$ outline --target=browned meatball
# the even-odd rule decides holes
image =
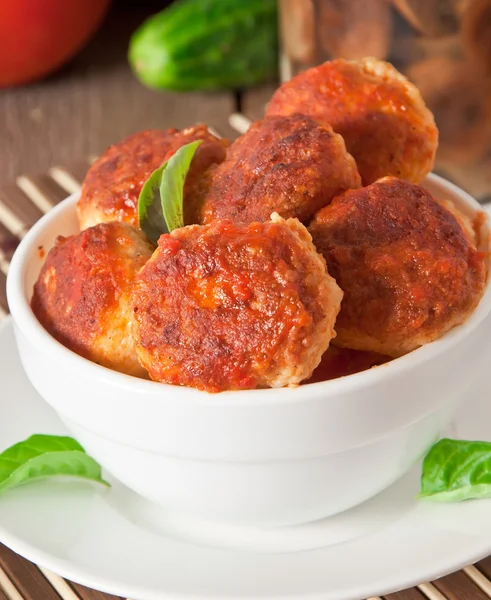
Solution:
[[[35,285],[31,305],[39,321],[51,335],[68,348],[87,359],[114,370],[137,376],[147,376],[138,361],[131,332],[132,310],[129,293],[135,275],[150,257],[153,249],[138,230],[124,223],[112,222],[100,224],[68,238],[60,237],[48,255]]]
[[[294,115],[289,117],[271,117],[253,124],[246,133],[237,139],[228,149],[226,160],[208,172],[201,184],[201,199],[195,195],[200,205],[197,220],[202,223],[208,223],[217,218],[227,218],[239,223],[248,223],[268,220],[273,211],[285,218],[296,217],[306,224],[318,209],[328,204],[335,195],[347,189],[360,187],[361,182],[354,160],[346,151],[343,139],[328,126],[322,127],[309,118],[301,115]]]
[[[463,323],[479,302],[484,289],[486,274],[483,253],[478,252],[453,215],[436,201],[425,188],[393,178],[385,178],[365,188],[344,193],[317,214],[310,228],[315,244],[325,258],[330,272],[344,292],[342,307],[336,323],[336,344],[344,347],[377,352],[395,357],[406,353],[441,336],[453,327]]]
[[[274,94],[268,108],[267,115],[286,115],[297,113],[309,115],[320,123],[329,125],[344,138],[347,149],[356,160],[364,185],[372,183],[383,176],[392,175],[416,183],[420,182],[432,170],[438,141],[438,133],[432,113],[428,110],[417,88],[412,84],[390,64],[373,58],[367,58],[359,61],[338,59],[307,70],[281,86]]]
[[[331,344],[328,349],[323,355],[321,361],[309,379],[303,382],[305,384],[316,383],[350,375],[384,364],[391,360],[389,357],[373,352],[361,351],[345,348],[337,347]]]
[[[477,237],[476,232],[471,218],[463,213],[452,201],[448,200],[436,199],[439,203],[449,211],[455,218],[468,238],[471,243],[476,247]]]
[[[210,133],[205,125],[198,125],[180,131],[176,129],[162,130],[150,130],[137,133],[108,148],[105,152],[89,169],[83,183],[81,195],[77,208],[81,230],[101,222],[122,221],[138,227],[137,203],[141,189],[151,173],[167,160],[182,146],[196,140],[203,140],[196,152],[186,180],[185,199],[187,190],[193,187],[195,182],[210,165],[221,162],[224,158],[228,141],[219,139]]]
[[[328,275],[324,260],[316,251],[307,230],[295,219],[284,220],[277,215],[272,215],[272,221],[238,227],[230,221],[218,220],[207,226],[190,226],[160,237],[158,249],[136,278],[133,294],[137,351],[141,361],[154,380],[197,388],[211,392],[248,388],[293,386],[311,375],[334,334],[334,323],[339,310],[342,293],[333,278]]]

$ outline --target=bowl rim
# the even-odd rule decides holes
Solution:
[[[49,355],[60,364],[65,363],[74,369],[84,372],[86,377],[101,379],[115,387],[132,388],[145,396],[158,394],[162,402],[183,402],[229,406],[254,405],[268,403],[292,403],[303,402],[306,396],[321,394],[326,400],[330,397],[373,386],[382,379],[390,379],[412,370],[423,363],[429,362],[459,344],[461,340],[473,333],[491,311],[491,277],[488,276],[484,293],[477,307],[462,325],[455,327],[440,338],[405,355],[373,368],[353,374],[325,381],[303,385],[293,388],[279,388],[225,391],[218,393],[211,393],[193,388],[145,380],[118,372],[92,362],[65,347],[48,333],[38,321],[31,309],[24,283],[27,260],[37,246],[38,238],[62,215],[74,209],[80,193],[78,192],[69,196],[36,222],[21,241],[12,258],[7,278],[7,299],[15,327],[40,351]],[[479,203],[466,192],[454,184],[435,174],[429,174],[427,180],[445,189],[460,200],[476,214],[484,214],[483,225],[491,232],[490,218]],[[487,244],[491,247],[491,238],[488,234]]]

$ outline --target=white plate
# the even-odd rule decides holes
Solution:
[[[107,492],[83,483],[40,482],[10,491],[0,498],[0,541],[25,557],[69,579],[103,591],[139,600],[188,599],[289,599],[356,600],[405,588],[456,570],[491,553],[491,501],[483,500],[450,505],[427,504],[413,500],[418,488],[418,474],[416,470],[375,499],[334,521],[336,528],[342,526],[370,533],[356,539],[320,549],[293,553],[261,553],[243,550],[209,548],[150,531],[148,522],[135,516],[133,493],[118,485]],[[7,320],[0,327],[0,450],[34,433],[65,433],[63,425],[26,380],[16,352],[11,322]],[[456,421],[452,435],[474,439],[491,439],[491,373],[486,373]],[[373,531],[374,518],[377,530]]]

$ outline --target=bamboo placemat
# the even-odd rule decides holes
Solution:
[[[6,275],[11,257],[21,238],[40,217],[69,194],[78,191],[90,161],[85,161],[68,167],[54,167],[44,174],[33,176],[20,176],[15,182],[0,186],[0,319],[8,314],[5,290]],[[102,593],[68,581],[31,563],[0,544],[0,600],[127,600],[111,595]],[[491,556],[460,571],[429,583],[423,583],[414,588],[379,597],[372,597],[365,600],[485,600],[491,598]],[[236,113],[230,117],[230,125],[240,133],[246,130],[250,122],[244,115]]]

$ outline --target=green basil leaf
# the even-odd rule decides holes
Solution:
[[[156,244],[161,234],[165,233],[169,233],[162,210],[162,205],[160,197],[160,186],[163,173],[167,166],[168,160],[163,165],[154,171],[146,181],[141,190],[138,201],[138,215],[139,227],[152,243]]]
[[[81,445],[71,437],[37,434],[10,447],[0,454],[0,493],[16,486],[30,481],[52,476],[66,476],[83,478],[110,486],[107,482],[102,479],[101,467],[94,459],[87,455]]]
[[[456,440],[446,438],[439,441],[432,447],[424,459],[422,469],[420,498],[443,502],[461,501],[467,499],[491,497],[491,443],[487,442]]]
[[[143,186],[138,199],[138,219],[140,228],[151,242],[157,243],[160,235],[184,226],[183,205],[183,193],[185,180],[192,160],[197,148],[203,141],[198,140],[183,146],[168,160],[152,173]]]
[[[197,140],[181,147],[167,162],[167,167],[163,170],[160,188],[160,195],[162,203],[162,210],[169,232],[184,226],[183,193],[185,180],[192,160],[198,147],[202,142],[202,140]]]

